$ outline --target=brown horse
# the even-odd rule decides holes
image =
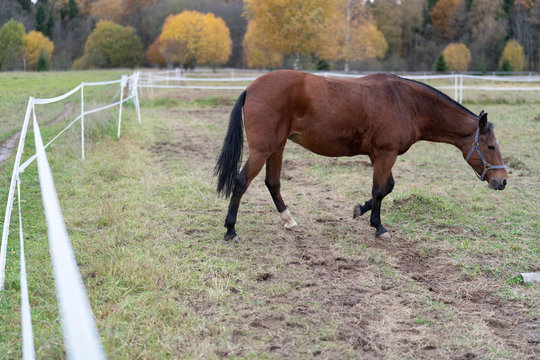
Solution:
[[[507,182],[507,175],[492,125],[483,111],[477,116],[439,91],[422,83],[387,74],[375,74],[352,80],[338,80],[295,71],[276,71],[257,78],[239,97],[231,113],[229,127],[215,169],[218,178],[217,191],[227,197],[232,194],[225,223],[227,240],[236,238],[235,226],[240,199],[266,162],[266,177],[265,181],[285,227],[289,229],[297,225],[289,213],[280,193],[280,179],[283,150],[288,139],[317,154],[334,157],[343,156],[368,155],[373,166],[372,198],[354,207],[353,218],[371,210],[370,224],[376,228],[376,236],[390,237],[380,220],[381,201],[394,187],[392,168],[398,155],[405,153],[415,142],[422,140],[447,143],[458,147],[479,178],[488,182],[489,188],[503,191]],[[249,158],[239,173],[243,144],[242,107],[244,115],[244,123],[249,149]]]

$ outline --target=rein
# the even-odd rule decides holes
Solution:
[[[476,131],[475,138],[472,147],[469,152],[466,158],[466,162],[469,163],[469,160],[474,151],[477,151],[483,164],[483,171],[481,175],[473,168],[475,175],[482,181],[484,181],[487,171],[494,169],[504,169],[508,168],[504,165],[492,165],[487,162],[484,157],[479,147],[479,143],[478,142],[479,138],[479,134],[480,128],[478,127]]]

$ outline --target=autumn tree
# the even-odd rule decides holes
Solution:
[[[24,38],[24,46],[23,57],[26,64],[29,69],[33,70],[37,70],[38,59],[41,58],[41,62],[45,61],[49,63],[52,57],[54,46],[53,42],[50,40],[39,31],[30,31]]]
[[[103,19],[115,21],[119,21],[122,16],[123,9],[122,7],[124,0],[98,0],[98,1],[91,3],[90,13],[94,18],[99,19]]]
[[[11,19],[0,28],[0,69],[5,70],[12,70],[18,67],[20,62],[20,53],[23,48],[24,44],[25,29],[23,24]]]
[[[199,64],[209,64],[213,65],[225,63],[228,59],[231,53],[232,43],[229,30],[224,21],[211,13],[205,14],[194,11],[186,11],[174,16],[169,16],[166,20],[159,38],[160,46],[160,51],[164,59],[169,63],[180,63],[186,68]]]
[[[438,30],[439,34],[444,38],[450,39],[454,39],[462,34],[466,11],[466,4],[465,0],[438,0],[430,13],[430,17],[434,27]]]
[[[300,54],[311,54],[316,52],[324,41],[323,31],[328,19],[335,10],[335,1],[331,0],[245,0],[245,13],[249,21],[255,21],[258,30],[274,52],[294,56],[294,68],[299,69]]]
[[[388,45],[388,54],[399,54],[401,50],[403,38],[401,25],[403,18],[401,13],[402,5],[397,3],[395,0],[378,0],[373,3],[372,12],[375,23],[377,27],[381,32],[383,34],[384,38]]]
[[[525,66],[530,65],[532,69],[538,69],[538,64],[540,67],[540,48],[538,45],[540,42],[540,0],[514,0],[511,12],[511,18],[512,38],[522,45],[525,56]],[[515,67],[514,71],[518,71]]]
[[[415,45],[418,40],[418,36],[422,31],[422,17],[424,9],[424,0],[401,0],[400,8],[401,34],[402,41],[400,46],[402,47],[401,54],[412,53],[414,50]]]
[[[525,68],[527,64],[525,54],[523,48],[517,41],[513,40],[509,40],[506,44],[501,57],[499,61],[499,67],[503,68],[502,67],[505,61],[507,62],[510,67],[513,71],[521,71]]]
[[[162,46],[161,42],[159,38],[157,38],[148,48],[146,52],[146,58],[150,63],[162,66],[167,64],[167,62],[160,51],[160,47]]]
[[[503,49],[508,33],[508,19],[504,17],[503,0],[474,0],[471,5],[469,15],[471,40],[469,45],[474,61],[474,70],[479,71],[484,71],[488,68],[496,68],[498,59]]]
[[[143,58],[142,43],[132,27],[125,27],[108,20],[101,20],[86,41],[84,55],[74,63],[74,68],[104,68],[127,67],[134,67],[141,64]]]
[[[262,34],[255,21],[251,20],[248,24],[247,31],[243,40],[244,56],[248,67],[253,68],[267,69],[280,67],[283,62],[283,54],[272,49],[272,46],[266,37]]]
[[[345,71],[349,70],[349,61],[360,61],[368,59],[380,58],[384,57],[388,46],[383,35],[377,28],[373,22],[371,15],[360,1],[344,0],[338,0],[336,4],[335,12],[328,18],[322,33],[325,40],[320,46],[316,54],[325,60],[345,61]]]
[[[468,70],[468,67],[471,60],[471,55],[469,50],[465,44],[461,43],[451,43],[443,50],[442,55],[444,56],[444,60],[447,62],[449,70],[458,71],[464,71]]]

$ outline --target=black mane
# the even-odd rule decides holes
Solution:
[[[422,82],[410,79],[405,78],[395,75],[393,75],[400,79],[414,83],[422,86],[430,90],[444,99],[449,102],[473,116],[477,118],[479,116],[475,114],[465,107],[447,95],[440,91]]]

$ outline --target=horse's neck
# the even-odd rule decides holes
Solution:
[[[427,110],[422,120],[424,123],[422,127],[422,140],[446,143],[454,145],[460,149],[470,142],[471,135],[474,134],[477,124],[474,118],[469,113],[462,109],[458,108],[451,104],[442,104],[436,113],[432,109]]]

